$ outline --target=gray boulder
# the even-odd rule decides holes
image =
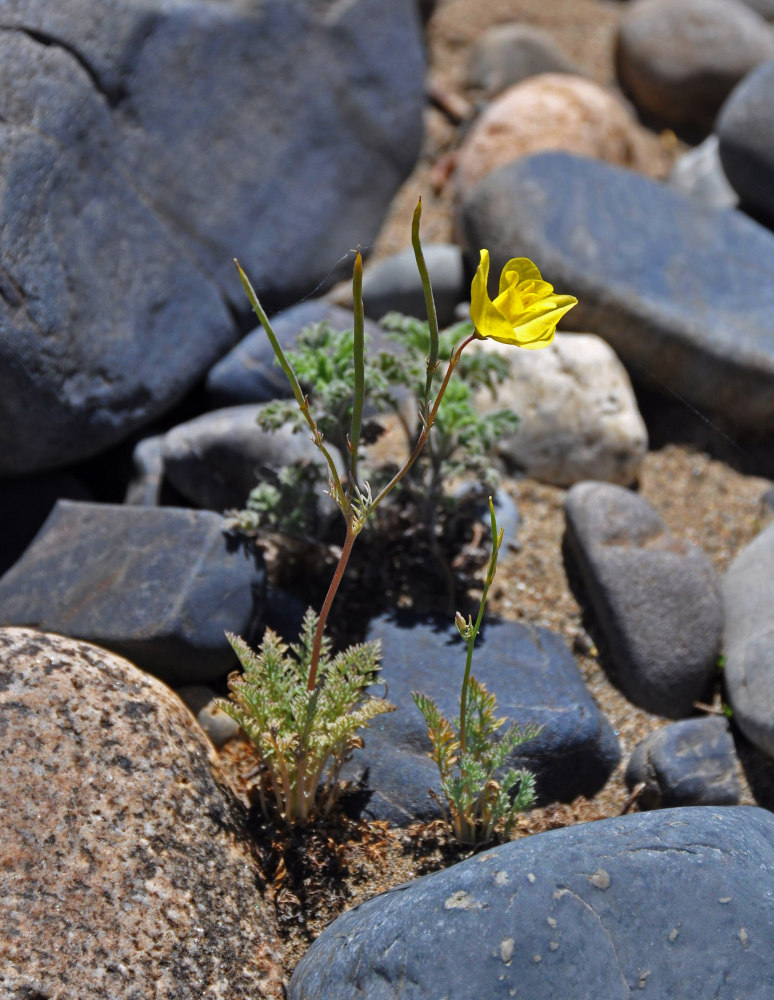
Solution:
[[[679,191],[693,198],[706,207],[715,209],[736,208],[739,203],[739,198],[734,188],[730,185],[720,160],[718,135],[712,133],[697,146],[683,154],[677,159],[667,179],[667,183]]]
[[[677,394],[703,412],[720,414],[733,426],[759,433],[774,429],[774,235],[736,211],[709,211],[679,193],[626,170],[561,153],[544,153],[502,168],[481,181],[463,205],[461,221],[466,246],[477,262],[479,247],[490,249],[493,275],[498,275],[504,263],[516,254],[532,257],[559,292],[577,295],[580,304],[570,313],[574,327],[598,334],[609,342],[635,379],[662,392]]]
[[[379,320],[389,311],[397,311],[426,321],[427,315],[424,293],[419,275],[413,250],[409,249],[380,260],[366,267],[363,279],[363,295],[365,314],[375,320]],[[450,244],[429,244],[423,247],[423,254],[432,286],[438,323],[442,328],[453,323],[456,306],[469,292],[465,281],[462,254],[458,246]]]
[[[301,462],[320,467],[322,483],[326,482],[324,457],[311,441],[310,432],[303,430],[295,434],[290,426],[284,425],[273,432],[264,431],[256,424],[260,406],[246,405],[209,412],[175,427],[163,437],[162,454],[165,478],[185,500],[195,506],[222,512],[229,508],[243,508],[251,490],[261,481],[274,481],[278,472],[283,466]],[[340,468],[341,460],[336,449],[331,449],[332,456]],[[331,510],[336,513],[336,506],[329,501]]]
[[[676,539],[646,499],[618,486],[588,481],[571,487],[565,502],[568,547],[577,564],[589,600],[608,647],[614,680],[631,701],[651,712],[675,718],[692,714],[695,701],[706,699],[717,669],[723,617],[719,587],[712,564],[701,549]]]
[[[224,536],[222,518],[211,512],[169,508],[135,507],[59,501],[25,554],[0,581],[0,625],[30,626],[103,645],[172,684],[192,684],[221,676],[235,665],[223,631],[249,634],[260,616],[265,582],[263,571]]]
[[[281,398],[292,398],[292,393],[285,375],[276,360],[273,350],[263,327],[259,326],[241,340],[237,346],[212,367],[206,378],[206,391],[212,404],[221,407],[250,403],[259,403]],[[294,348],[299,334],[307,325],[326,322],[336,331],[348,331],[353,329],[352,311],[321,299],[313,299],[293,306],[274,315],[269,322],[284,352]],[[389,342],[376,322],[366,319],[365,330],[370,340],[370,349],[384,349]]]
[[[374,239],[391,196],[413,166],[421,142],[424,56],[415,0],[397,0],[385,9],[377,0],[280,2],[123,0],[106,5],[98,0],[9,0],[3,6],[0,34],[0,164],[5,186],[0,228],[3,234],[2,313],[4,328],[0,389],[0,473],[38,470],[93,455],[169,408],[235,340],[234,325],[224,299],[245,317],[250,310],[231,259],[238,255],[266,305],[287,303],[322,282],[348,247]]]
[[[723,645],[725,657],[724,676],[727,694],[734,713],[734,720],[750,741],[769,756],[774,756],[774,598],[774,523],[772,523],[736,556],[722,579],[722,592],[724,608],[724,628]]]
[[[568,73],[579,76],[580,70],[558,46],[549,32],[526,23],[495,24],[478,36],[470,51],[467,73],[467,82],[470,87],[481,89],[490,97],[529,77],[544,73]]]
[[[6,334],[0,339],[0,474],[19,474],[63,465],[97,453],[171,406],[236,338],[232,322],[214,283],[183,251],[177,238],[127,177],[118,156],[119,132],[108,105],[81,64],[62,47],[35,42],[23,32],[0,30],[0,168],[6,192],[0,210],[3,267],[0,273],[0,322]]]
[[[764,19],[749,6],[737,0],[636,0],[625,6],[619,27],[616,55],[618,80],[639,110],[672,127],[683,128],[693,135],[709,133],[720,106],[737,83],[758,64],[774,56],[774,33]]]
[[[590,478],[613,482],[626,486],[636,481],[640,464],[647,451],[648,437],[627,373],[610,347],[600,338],[592,335],[559,333],[547,348],[537,351],[514,351],[508,346],[486,340],[484,348],[504,355],[510,363],[510,374],[493,399],[487,389],[481,392],[477,400],[478,409],[490,410],[510,408],[521,418],[515,433],[503,435],[497,442],[496,451],[508,467],[519,469],[530,478],[565,487]]]
[[[642,782],[644,786],[636,801],[640,809],[654,809],[681,806],[714,805],[738,805],[741,795],[741,787],[738,776],[739,764],[728,722],[725,716],[681,720],[650,734],[638,743],[631,755],[626,769],[625,780],[630,790]]]
[[[694,1000],[704,998],[767,1000],[774,985],[774,959],[769,943],[774,939],[774,816],[761,809],[700,807],[630,815],[544,833],[513,842],[377,896],[342,915],[319,936],[293,973],[288,1000],[385,1000],[397,997],[407,1000],[497,1000],[507,997],[553,1000],[570,997],[626,1000],[641,993],[657,1000]]]
[[[510,760],[511,766],[528,768],[536,777],[539,802],[570,801],[580,795],[591,796],[602,787],[619,760],[618,744],[609,724],[590,697],[573,658],[560,638],[546,629],[529,629],[514,622],[485,622],[474,656],[473,673],[497,697],[498,714],[521,725],[540,724],[545,728],[536,738],[516,749]],[[431,749],[424,718],[414,704],[410,693],[417,690],[434,698],[447,718],[459,718],[459,696],[465,661],[465,648],[453,624],[420,616],[412,612],[401,612],[371,622],[366,639],[380,639],[383,653],[382,668],[374,693],[384,694],[399,708],[364,731],[365,746],[348,765],[347,777],[361,782],[360,804],[365,815],[403,825],[417,819],[433,819],[441,813],[427,789],[441,793],[437,767],[428,756]]]
[[[774,224],[774,58],[749,74],[734,90],[722,107],[716,125],[722,167],[731,185],[738,195],[743,207]]]
[[[218,769],[210,746],[181,701],[164,685],[102,648],[18,628],[0,630],[0,755],[3,760],[3,780],[0,784],[0,890],[3,928],[0,943],[0,994],[7,998],[78,997],[82,1000],[124,1000],[165,995],[187,1000],[206,997],[280,997],[281,974],[277,958],[278,943],[272,908],[261,894],[262,876],[248,845],[243,812]]]

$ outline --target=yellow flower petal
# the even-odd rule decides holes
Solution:
[[[494,302],[490,299],[487,286],[490,262],[488,250],[481,249],[480,262],[471,286],[471,315],[478,337],[532,349],[547,346],[553,339],[557,324],[563,315],[578,302],[573,296],[556,295],[551,284],[544,281],[537,266],[528,258],[514,258],[507,262],[501,273],[498,294]]]

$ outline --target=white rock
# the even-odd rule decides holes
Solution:
[[[511,374],[494,401],[488,391],[483,391],[478,400],[481,410],[511,407],[521,420],[517,431],[501,440],[497,450],[508,466],[522,470],[530,478],[560,486],[568,486],[586,479],[602,480],[626,486],[635,481],[641,461],[647,450],[647,431],[638,409],[627,373],[611,348],[598,336],[587,334],[557,334],[551,346],[538,350],[520,350],[488,341],[482,347],[506,354],[511,363]]]

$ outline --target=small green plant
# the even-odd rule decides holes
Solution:
[[[474,406],[475,390],[486,386],[494,396],[510,370],[507,358],[480,350],[461,357],[455,379],[449,383],[427,445],[397,490],[405,516],[429,538],[437,536],[437,525],[457,513],[458,500],[443,489],[445,484],[464,478],[478,483],[480,493],[497,488],[498,478],[491,457],[497,440],[516,429],[519,419],[509,408],[481,415]],[[354,395],[354,374],[351,355],[353,331],[335,331],[326,323],[316,323],[301,330],[294,350],[285,353],[315,411],[317,427],[324,438],[343,454],[347,453]],[[430,335],[428,323],[392,312],[381,323],[396,344],[396,350],[364,353],[364,385],[370,416],[394,413],[403,429],[408,453],[422,430],[421,422],[406,419],[406,410],[416,412],[425,386],[427,351]],[[261,483],[251,492],[244,510],[227,512],[231,529],[252,537],[268,530],[304,537],[315,536],[315,504],[304,503],[290,520],[286,483],[302,479],[305,489],[325,481],[322,468],[308,463],[302,467],[289,466],[281,471],[278,484]],[[270,432],[286,425],[300,433],[307,425],[294,400],[275,400],[263,407],[257,419],[261,428]],[[474,329],[468,321],[438,334],[439,362],[448,363],[459,340],[472,334]],[[367,451],[363,456],[363,475],[374,488],[386,484],[395,470],[369,465]],[[361,445],[373,444],[385,429],[375,418],[363,423]],[[380,519],[379,528],[401,527],[394,515]]]
[[[379,644],[375,642],[352,646],[332,658],[329,642],[324,637],[319,658],[319,683],[312,691],[306,687],[318,617],[310,609],[305,616],[299,643],[287,647],[272,630],[267,629],[259,652],[254,652],[239,636],[227,636],[243,668],[243,674],[234,673],[229,677],[230,700],[221,700],[220,705],[240,726],[259,754],[258,795],[263,815],[280,815],[302,824],[313,815],[326,814],[340,793],[339,771],[353,749],[363,745],[356,731],[380,714],[394,709],[385,699],[370,697],[363,699],[363,690],[375,680],[379,667]]]
[[[338,793],[338,774],[347,755],[359,742],[356,729],[392,706],[382,699],[366,698],[366,689],[374,678],[379,654],[375,646],[351,647],[331,660],[325,627],[356,539],[375,510],[416,464],[439,417],[440,405],[465,348],[474,340],[490,337],[525,346],[542,346],[550,342],[559,318],[576,300],[554,295],[551,285],[534,280],[538,270],[529,260],[513,260],[502,271],[500,294],[493,302],[488,296],[482,262],[473,283],[471,312],[475,325],[450,354],[442,382],[433,397],[434,376],[441,361],[435,306],[419,238],[421,200],[413,216],[412,243],[427,305],[429,338],[423,391],[420,396],[420,429],[407,460],[373,496],[370,484],[361,478],[359,454],[364,431],[364,410],[367,392],[361,254],[356,252],[353,274],[354,319],[351,346],[351,399],[337,389],[349,421],[349,430],[341,443],[345,467],[339,471],[294,368],[282,348],[246,274],[236,263],[243,286],[288,381],[301,418],[326,463],[329,492],[344,518],[345,536],[333,576],[318,616],[307,614],[299,643],[290,649],[292,656],[269,629],[257,655],[241,639],[231,638],[245,673],[230,677],[231,701],[223,706],[239,723],[256,748],[262,773],[261,805],[266,817],[278,817],[289,823],[303,822],[328,809]]]
[[[492,551],[476,621],[467,620],[458,612],[455,621],[458,632],[467,643],[467,655],[461,690],[459,719],[456,725],[441,714],[436,702],[425,694],[413,692],[411,697],[425,718],[432,747],[431,757],[438,766],[445,802],[440,802],[455,838],[463,845],[483,845],[490,841],[498,829],[508,838],[519,813],[533,805],[535,784],[534,775],[523,769],[504,769],[509,756],[516,747],[534,738],[541,731],[539,726],[521,727],[514,723],[499,738],[497,734],[507,719],[497,717],[497,698],[471,674],[474,645],[480,629],[489,588],[494,579],[503,530],[498,531],[493,505],[490,497]]]

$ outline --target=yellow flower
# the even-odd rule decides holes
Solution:
[[[478,269],[472,283],[470,314],[476,328],[476,335],[481,339],[489,339],[530,349],[543,348],[552,342],[557,324],[563,315],[577,304],[577,299],[568,295],[556,295],[552,285],[544,281],[536,265],[527,258],[512,258],[502,269],[498,294],[494,301],[490,299],[487,288],[490,261],[488,250],[481,249]]]

